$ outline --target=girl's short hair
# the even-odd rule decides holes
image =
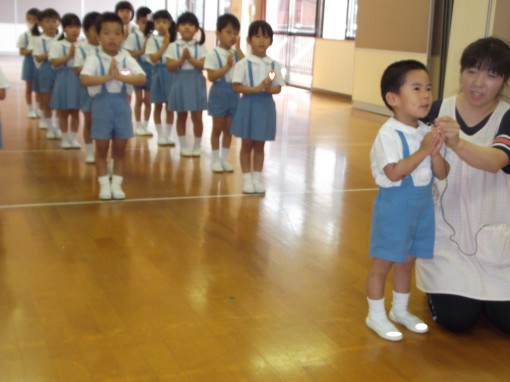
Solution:
[[[37,17],[38,17],[39,13],[40,13],[39,9],[35,8],[31,8],[26,11],[26,17],[27,15],[31,15]]]
[[[115,14],[117,14],[119,10],[123,10],[125,9],[130,10],[131,14],[131,16],[130,20],[133,20],[135,13],[135,11],[133,5],[128,1],[119,1],[115,6]]]
[[[145,36],[150,36],[153,32],[155,28],[154,22],[159,19],[167,19],[170,23],[169,30],[170,38],[170,42],[174,42],[176,38],[176,25],[170,13],[166,10],[159,10],[152,14],[151,20],[148,21],[144,31]]]
[[[143,6],[141,7],[139,7],[136,11],[136,21],[140,20],[142,18],[146,17],[153,12],[152,11],[149,7]]]
[[[248,34],[248,38],[250,38],[257,35],[260,30],[264,35],[265,35],[269,36],[272,44],[273,40],[273,32],[272,28],[268,22],[262,20],[258,20],[252,22],[249,27]]]
[[[104,23],[110,22],[114,23],[118,23],[122,31],[123,31],[123,23],[121,19],[116,13],[110,12],[103,12],[97,20],[95,26],[96,24],[96,30],[99,35],[101,30],[103,22]]]
[[[54,9],[52,8],[48,8],[38,12],[37,17],[38,21],[40,22],[47,18],[54,18],[60,21],[60,16],[58,12]],[[42,34],[40,33],[38,24],[37,23],[32,27],[31,32],[34,36],[39,36]]]
[[[464,50],[460,60],[460,67],[461,72],[469,68],[474,68],[483,69],[496,74],[504,78],[504,82],[506,83],[510,77],[510,47],[500,39],[495,37],[488,37],[479,39],[467,46]]]
[[[93,11],[88,13],[84,16],[82,24],[84,32],[87,32],[90,28],[94,27],[95,28],[96,27],[96,23],[98,19],[101,15],[99,12]]]
[[[58,39],[59,40],[65,39],[64,38],[64,29],[69,26],[77,26],[81,27],[81,21],[77,15],[72,13],[67,13],[62,16],[61,20],[61,25],[63,30],[61,34]]]
[[[178,17],[176,25],[177,27],[182,24],[189,24],[193,25],[198,29],[199,29],[201,33],[201,37],[198,44],[203,45],[205,42],[205,34],[204,30],[200,27],[198,19],[196,15],[191,12],[184,12]]]

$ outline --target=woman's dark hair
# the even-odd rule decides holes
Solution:
[[[131,16],[130,20],[133,20],[135,13],[135,11],[133,5],[128,1],[119,1],[115,6],[115,14],[117,14],[119,10],[123,10],[126,9],[131,11]]]
[[[123,33],[123,24],[121,19],[116,13],[110,12],[103,12],[97,20],[95,25],[97,33],[100,34],[102,26],[102,24],[107,22],[118,23]]]
[[[77,26],[81,27],[81,22],[79,18],[76,14],[71,13],[67,13],[62,16],[61,20],[62,32],[58,39],[59,40],[63,40],[65,37],[64,29],[68,26]]]
[[[460,64],[461,68],[460,70],[462,73],[465,69],[472,68],[483,69],[493,73],[504,78],[504,83],[506,83],[510,76],[510,48],[505,42],[498,38],[492,37],[488,37],[486,38],[482,38],[472,43],[465,48],[461,57]]]
[[[170,42],[174,42],[176,38],[176,25],[170,13],[166,10],[160,10],[152,14],[152,20],[147,21],[146,27],[144,31],[145,36],[150,36],[153,32],[155,28],[154,22],[159,19],[165,19],[170,22],[169,31],[170,38]]]
[[[240,31],[240,23],[238,19],[235,15],[228,13],[225,14],[220,16],[219,16],[217,20],[216,29],[219,33],[220,32],[230,24],[235,31]]]
[[[273,39],[273,32],[272,28],[268,22],[262,20],[258,20],[252,22],[249,27],[248,34],[248,38],[250,38],[257,35],[260,30],[264,36],[265,35],[266,35],[270,37],[271,43],[272,45]]]
[[[382,76],[380,85],[382,98],[386,106],[393,111],[393,108],[387,103],[386,94],[390,92],[393,93],[398,94],[402,85],[404,84],[407,73],[414,70],[422,70],[428,73],[426,66],[422,63],[415,60],[404,60],[402,61],[394,62],[386,68]]]
[[[142,18],[146,17],[153,12],[152,11],[149,7],[143,6],[141,7],[139,7],[136,11],[136,21],[140,20]]]
[[[194,14],[190,12],[183,12],[178,18],[176,27],[178,28],[179,25],[184,24],[189,24],[193,25],[198,29],[199,29],[201,33],[201,37],[198,43],[202,46],[205,42],[205,38],[206,38],[204,30],[200,27],[198,19],[195,14]]]
[[[39,22],[47,18],[55,18],[60,21],[60,16],[58,12],[54,9],[52,8],[48,8],[39,12],[37,16]],[[39,36],[42,34],[39,30],[39,26],[36,22],[32,28],[31,31],[34,36]]]
[[[102,15],[98,12],[94,11],[88,13],[84,16],[82,24],[84,32],[87,32],[90,28],[94,27],[95,28],[96,27],[96,23],[98,19]]]
[[[31,8],[26,11],[26,15],[31,15],[37,17],[38,17],[39,13],[40,13],[39,9],[35,8]]]

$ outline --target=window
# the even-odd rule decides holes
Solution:
[[[356,25],[357,13],[357,0],[323,0],[324,2],[323,24],[322,31],[322,37],[326,39],[337,39],[341,40],[346,39],[354,39],[356,35],[357,23]]]

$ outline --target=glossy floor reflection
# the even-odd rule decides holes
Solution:
[[[383,117],[353,111],[347,101],[288,87],[277,99],[279,124],[277,141],[267,145],[264,178],[268,193],[263,197],[242,195],[237,153],[240,147],[236,140],[229,158],[237,166],[234,174],[212,174],[209,139],[211,121],[204,113],[205,129],[202,158],[194,159],[181,158],[175,148],[158,148],[155,138],[135,138],[129,143],[125,189],[128,199],[122,202],[98,202],[94,168],[84,164],[84,151],[63,151],[57,142],[47,140],[35,121],[26,119],[22,82],[18,81],[21,59],[2,56],[0,64],[13,83],[6,100],[0,103],[4,130],[4,150],[0,151],[1,184],[0,203],[0,381],[91,381],[322,381],[433,381],[443,379],[458,381],[503,381],[509,376],[508,338],[483,323],[471,335],[457,336],[445,332],[432,322],[423,294],[415,290],[410,308],[425,319],[432,329],[426,336],[406,332],[403,343],[386,343],[365,327],[366,303],[364,285],[369,262],[367,254],[371,204],[376,192],[369,170],[368,151]]]

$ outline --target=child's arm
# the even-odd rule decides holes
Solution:
[[[83,86],[87,87],[101,85],[106,83],[114,78],[114,72],[112,71],[117,70],[116,64],[114,66],[115,60],[112,60],[112,66],[111,64],[107,74],[103,76],[99,75],[95,75],[81,74],[80,77],[80,82]],[[87,64],[89,59],[88,58],[84,66],[88,65]],[[111,68],[114,67],[114,69]]]
[[[205,59],[205,57],[196,59],[190,56],[187,60],[194,68],[199,70],[203,70]]]
[[[255,87],[251,87],[246,85],[244,85],[241,83],[233,83],[233,91],[236,93],[249,94],[253,94],[260,93],[264,91],[267,85],[266,79],[259,84],[259,85]]]
[[[170,58],[167,58],[167,69],[170,71],[176,71],[180,68],[181,68],[185,61],[186,61],[184,57],[181,56],[181,58],[174,60]]]
[[[428,132],[424,137],[418,150],[409,156],[395,163],[390,163],[385,166],[383,170],[388,179],[393,182],[396,182],[411,174],[427,156],[431,155],[438,142],[441,139],[436,135],[432,134],[432,132]]]
[[[442,130],[438,129],[434,129],[432,134],[436,134],[440,138],[431,154],[432,168],[433,173],[437,178],[441,180],[445,179],[448,175],[450,168],[449,164],[441,154],[440,151],[443,146],[444,140],[444,136]]]
[[[168,31],[166,35],[165,35],[160,47],[157,51],[149,55],[151,62],[155,64],[158,63],[163,56],[169,44],[169,36]]]
[[[40,63],[48,60],[48,53],[43,53],[39,55],[33,55],[33,56],[38,63]]]
[[[6,96],[6,91],[3,87],[1,90],[0,88],[0,100],[4,100]]]
[[[32,54],[32,50],[28,49],[28,47],[26,48],[20,48],[19,50],[19,54],[23,56],[31,55]]]
[[[129,74],[124,74],[120,73],[117,67],[115,60],[112,60],[110,71],[113,75],[116,80],[123,82],[129,85],[138,86],[142,86],[146,84],[146,78],[145,74],[140,66],[132,57],[126,60],[127,69],[131,70]]]
[[[53,67],[57,68],[64,65],[70,60],[74,58],[75,52],[75,45],[74,43],[70,45],[69,50],[66,56],[64,56],[56,58],[51,58],[50,61]]]
[[[227,72],[233,67],[234,63],[234,57],[232,54],[227,57],[227,61],[225,65],[224,66],[220,68],[215,70],[213,69],[207,69],[207,76],[209,81],[213,82],[221,78],[226,75]]]

